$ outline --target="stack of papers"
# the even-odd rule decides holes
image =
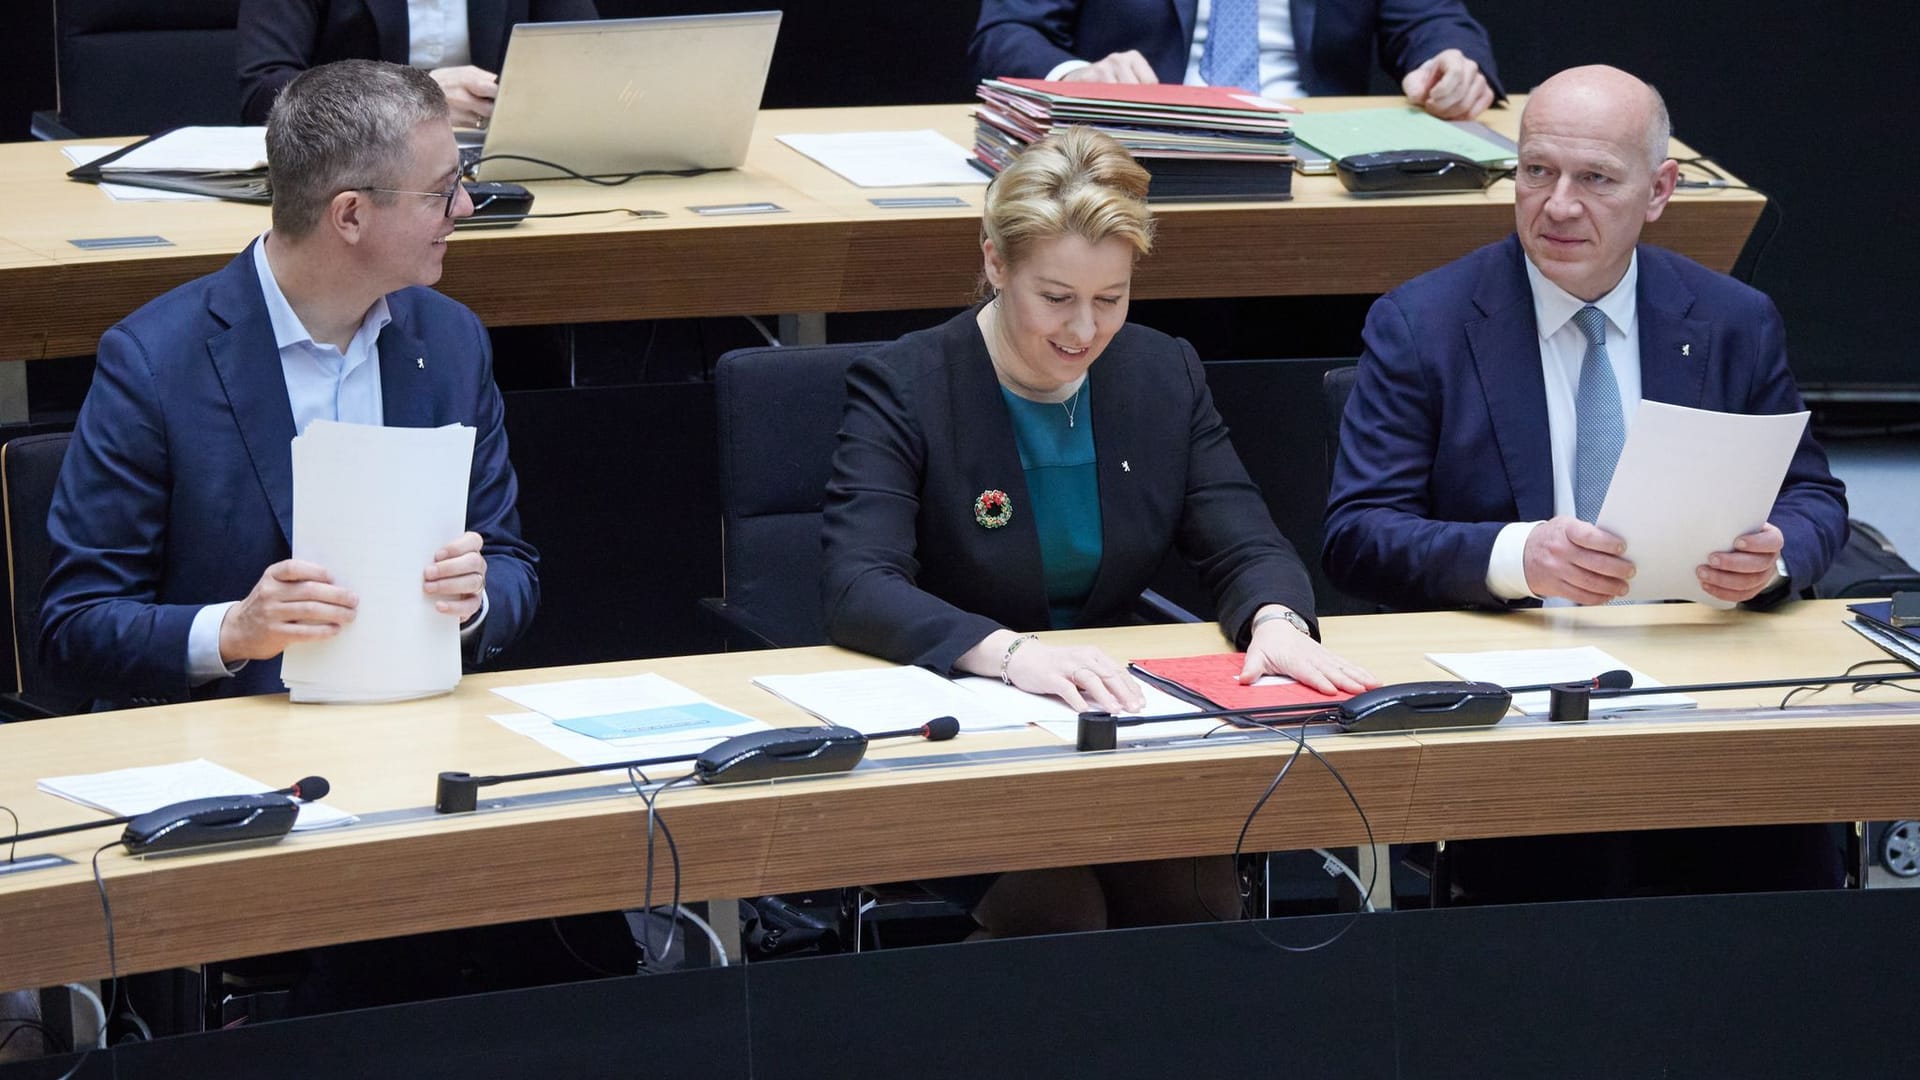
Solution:
[[[107,182],[259,203],[270,202],[264,127],[189,127],[174,129],[92,161],[84,162],[68,173],[71,178],[93,182]]]
[[[464,533],[474,429],[457,424],[435,429],[355,425],[315,420],[292,444],[294,503],[293,557],[325,567],[334,583],[358,594],[355,620],[330,639],[292,644],[285,651],[281,675],[295,702],[370,702],[400,700],[450,691],[461,677],[459,620],[436,609],[434,599],[424,592],[424,574],[435,552]]]
[[[40,779],[39,790],[117,816],[136,816],[168,805],[194,799],[269,792],[277,789],[202,758],[186,762]],[[356,817],[323,803],[302,803],[293,830],[300,831],[352,823]]]
[[[768,725],[752,717],[722,707],[691,690],[656,674],[625,677],[575,680],[497,688],[494,692],[538,715],[519,714],[493,717],[498,722],[581,764],[600,764],[648,758],[695,755],[726,738],[768,729]]]
[[[1634,689],[1665,685],[1596,647],[1568,648],[1426,654],[1428,660],[1464,680],[1514,686],[1588,681],[1609,670],[1624,669],[1632,675]],[[1589,712],[1593,715],[1631,710],[1694,707],[1698,702],[1677,693],[1616,698],[1592,698]],[[1549,711],[1550,691],[1538,691],[1513,696],[1513,707],[1528,715],[1544,715]]]
[[[1286,115],[1296,109],[1229,87],[1071,83],[1010,78],[987,80],[977,90],[975,157],[983,168],[998,174],[1028,145],[1075,124],[1089,125],[1119,140],[1152,174],[1150,197],[1157,201],[1284,199],[1290,197],[1293,133]]]

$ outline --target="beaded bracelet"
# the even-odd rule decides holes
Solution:
[[[1000,668],[1000,678],[1005,685],[1013,686],[1008,674],[1008,668],[1015,652],[1027,641],[1038,641],[1038,635],[1030,633],[1015,638],[1008,646],[1004,654]]]

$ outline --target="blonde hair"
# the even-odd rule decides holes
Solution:
[[[1145,200],[1151,176],[1116,140],[1089,127],[1075,126],[1030,145],[989,185],[984,200],[982,240],[991,240],[997,253],[1010,267],[1021,262],[1034,244],[1074,234],[1095,245],[1115,236],[1124,240],[1141,256],[1151,251],[1154,224]]]

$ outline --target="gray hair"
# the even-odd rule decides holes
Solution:
[[[1672,126],[1669,112],[1662,96],[1650,83],[1644,83],[1652,101],[1647,134],[1650,168],[1656,171],[1669,156],[1669,145],[1672,135]]]
[[[396,186],[409,165],[410,139],[414,129],[427,120],[448,121],[448,107],[442,90],[428,74],[407,66],[368,60],[346,60],[309,69],[289,83],[274,102],[267,122],[266,141],[269,179],[273,195],[272,228],[292,238],[307,235],[321,222],[330,201],[339,193],[359,185]]]

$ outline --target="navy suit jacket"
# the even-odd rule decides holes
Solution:
[[[1070,59],[1099,60],[1113,52],[1138,49],[1163,83],[1184,83],[1194,34],[1197,0],[983,0],[980,17],[968,49],[975,80],[1003,76],[1043,78],[1057,65]],[[1459,0],[1291,0],[1290,13],[1302,86],[1309,95],[1367,94],[1376,53],[1396,80],[1447,48],[1457,48],[1477,62],[1498,97],[1503,95],[1488,35]]]
[[[343,59],[377,59],[400,64],[408,63],[410,44],[407,0],[243,0],[239,8],[237,56],[243,123],[264,124],[273,101],[284,86],[305,69]],[[467,0],[471,64],[493,73],[500,72],[511,28],[518,23],[598,19],[592,0]]]
[[[43,602],[40,655],[50,674],[66,689],[117,705],[282,691],[279,658],[250,662],[238,674],[189,691],[187,671],[188,628],[202,605],[245,598],[268,566],[290,556],[294,421],[276,342],[250,248],[221,270],[173,290],[143,307],[102,336],[95,373],[58,481],[48,522],[52,553]],[[468,660],[489,661],[522,633],[537,607],[536,552],[519,537],[516,479],[508,458],[501,397],[493,381],[488,339],[478,319],[462,305],[428,289],[410,287],[387,296],[392,320],[378,340],[384,419],[389,426],[431,427],[461,422],[477,429],[468,494],[468,528],[484,537],[489,611],[468,651]]]
[[[1011,419],[972,310],[936,328],[913,333],[856,362],[849,373],[847,404],[825,505],[823,593],[827,631],[836,644],[948,674],[958,658],[996,629],[1046,630],[1050,618],[1040,548]],[[1264,603],[1281,602],[1312,621],[1312,587],[1296,552],[1283,540],[1233,448],[1210,396],[1199,360],[1188,343],[1129,323],[1116,334],[1089,374],[1103,540],[1102,559],[1078,625],[1097,626],[1128,622],[1129,608],[1175,546],[1194,565],[1215,598],[1222,629],[1243,648],[1252,614]],[[975,521],[973,501],[990,488],[1010,495],[1013,516],[1007,525],[990,530]]]
[[[1323,566],[1342,590],[1395,607],[1500,606],[1484,584],[1495,536],[1509,522],[1550,519],[1554,513],[1552,464],[1537,326],[1520,241],[1511,236],[1420,277],[1381,298],[1369,312],[1357,380],[1340,426],[1340,448],[1330,491]],[[1766,295],[1669,251],[1640,245],[1637,302],[1643,398],[1692,408],[1758,415],[1795,413],[1804,407],[1787,364],[1782,320]],[[1792,594],[1808,588],[1824,573],[1848,535],[1844,492],[1810,433],[1803,434],[1769,518],[1783,533]]]

